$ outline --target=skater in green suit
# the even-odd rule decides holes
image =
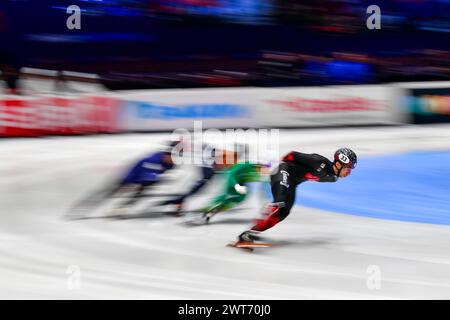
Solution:
[[[267,167],[261,164],[255,164],[247,162],[239,163],[234,165],[225,172],[225,186],[222,194],[213,199],[210,205],[209,205],[202,210],[205,223],[208,223],[212,216],[219,212],[228,210],[233,208],[246,199],[248,192],[247,183],[261,181],[263,168]]]

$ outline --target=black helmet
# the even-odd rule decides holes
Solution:
[[[352,169],[356,167],[357,161],[357,157],[355,153],[351,149],[347,148],[340,148],[335,152],[334,157],[335,162],[339,162],[344,166],[342,167],[352,168]]]

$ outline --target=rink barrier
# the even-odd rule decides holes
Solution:
[[[420,83],[400,84],[396,85],[404,91],[401,94],[402,97],[401,106],[403,110],[408,116],[408,122],[415,124],[440,123],[450,123],[450,82],[430,82],[428,83]]]
[[[349,126],[354,125],[383,125],[403,123],[404,121],[402,114],[398,112],[395,100],[397,90],[389,86],[376,86],[361,85],[357,86],[338,86],[303,88],[291,88],[273,89],[261,92],[258,103],[263,111],[258,123],[267,127],[278,127],[282,128],[291,127]],[[271,116],[263,116],[269,114]]]
[[[138,132],[157,131],[170,131],[180,128],[190,130],[194,129],[194,121],[202,121],[202,129],[216,128],[257,127],[255,102],[248,89],[219,89],[159,90],[147,90],[125,91],[118,94],[123,101],[122,108],[121,127],[126,131]]]
[[[297,87],[281,88],[253,88],[141,90],[114,92],[102,92],[95,94],[28,96],[0,96],[0,136],[16,137],[23,136],[62,135],[133,132],[171,131],[180,128],[193,130],[195,121],[202,120],[202,129],[217,128],[299,128],[401,124],[414,122],[414,110],[406,105],[411,98],[431,101],[428,105],[439,105],[439,109],[433,108],[426,110],[436,113],[436,109],[446,122],[449,117],[449,98],[450,84],[434,82],[430,88],[430,83],[378,85],[356,85],[301,88]],[[415,95],[416,90],[428,90],[427,94]],[[430,98],[430,92],[435,95]]]
[[[72,97],[50,96],[30,97],[2,96],[0,99],[0,136],[15,137],[30,137],[52,135],[69,135],[84,134],[107,133],[115,133],[120,132],[119,123],[119,110],[120,104],[118,99],[104,96],[78,96]]]
[[[141,132],[168,130],[180,128],[192,129],[195,120],[202,120],[203,129],[214,128],[256,127],[277,128],[370,125],[386,125],[404,123],[404,116],[397,107],[395,98],[398,90],[390,86],[359,86],[314,87],[310,88],[243,88],[176,90],[143,90],[123,92],[120,98],[127,102],[122,111],[122,128],[126,131]]]

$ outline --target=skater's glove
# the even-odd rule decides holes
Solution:
[[[247,192],[247,188],[246,186],[242,186],[238,184],[237,183],[234,187],[237,193],[238,192],[240,194],[246,194]]]

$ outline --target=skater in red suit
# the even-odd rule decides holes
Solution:
[[[329,182],[335,182],[340,178],[344,178],[350,175],[357,162],[357,156],[353,151],[347,148],[341,148],[336,151],[333,162],[322,156],[317,154],[308,154],[292,151],[282,158],[282,161],[276,170],[271,176],[271,190],[273,197],[273,202],[267,205],[262,215],[250,229],[240,234],[234,246],[250,246],[259,239],[258,234],[274,226],[283,220],[288,216],[295,201],[296,186],[306,181]]]

